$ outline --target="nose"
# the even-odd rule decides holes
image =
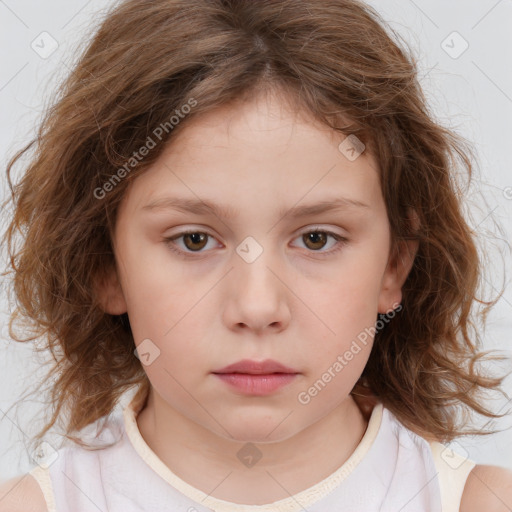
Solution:
[[[270,253],[264,250],[255,261],[249,262],[235,254],[234,267],[228,276],[228,296],[225,302],[224,319],[230,328],[238,330],[245,329],[260,334],[267,332],[277,333],[285,329],[289,324],[291,318],[289,303],[291,293],[283,268]]]

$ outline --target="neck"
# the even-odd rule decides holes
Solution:
[[[151,388],[146,404],[137,417],[137,424],[144,440],[152,450],[172,472],[190,485],[217,499],[250,505],[258,505],[272,503],[298,493],[316,484],[330,475],[346,462],[362,439],[368,424],[367,418],[350,395],[326,416],[290,438],[278,442],[266,443],[248,443],[219,436],[183,415],[171,407]],[[244,455],[249,458],[261,456],[257,463],[245,466],[241,461]]]

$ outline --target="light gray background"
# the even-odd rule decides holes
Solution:
[[[510,284],[510,254],[506,244],[512,237],[512,157],[510,152],[512,140],[512,0],[460,0],[448,2],[444,0],[371,0],[370,4],[411,44],[419,58],[421,81],[438,120],[473,141],[479,158],[481,171],[467,195],[470,224],[486,233],[493,263],[489,289],[501,289],[506,282],[506,292],[490,317],[484,339],[486,348],[500,349],[512,354],[512,288]],[[0,156],[2,164],[2,191],[7,190],[4,176],[6,160],[32,137],[54,84],[64,77],[75,58],[77,42],[84,38],[99,19],[99,13],[113,3],[99,0],[54,0],[42,2],[31,0],[0,0],[0,46],[1,50],[0,77]],[[23,345],[9,340],[7,325],[8,302],[3,281],[0,293],[0,481],[27,471],[32,465],[21,441],[27,436],[29,418],[36,418],[41,406],[37,401],[28,402],[16,413],[16,409],[6,410],[33,384],[41,373],[30,344]],[[510,417],[496,423],[497,428],[509,430],[486,437],[463,437],[453,444],[454,449],[480,463],[501,465],[512,469],[512,421]],[[41,32],[47,32],[58,42],[58,49],[47,58],[43,58],[31,48],[31,43],[47,50],[51,48],[50,39]],[[506,231],[500,234],[493,222],[494,217]],[[496,399],[496,411],[507,404],[505,400]],[[505,388],[512,397],[512,382],[508,378]],[[501,269],[504,260],[507,266],[506,275]],[[7,217],[4,211],[2,221],[2,228]],[[467,51],[461,53],[467,43]]]

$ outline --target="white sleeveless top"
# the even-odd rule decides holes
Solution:
[[[290,497],[265,505],[243,505],[214,498],[188,484],[172,472],[148,446],[141,435],[136,422],[137,411],[132,400],[124,409],[122,418],[114,415],[98,439],[110,442],[120,439],[114,446],[91,451],[76,445],[67,446],[57,451],[58,457],[47,465],[44,461],[29,472],[38,482],[44,495],[49,512],[297,512],[306,510],[312,512],[458,512],[465,482],[475,463],[437,442],[430,443],[401,424],[393,414],[380,403],[373,409],[366,432],[353,453],[340,468],[320,482]]]

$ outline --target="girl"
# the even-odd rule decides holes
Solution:
[[[88,511],[392,511],[437,512],[511,510],[512,473],[504,468],[481,466],[444,446],[461,435],[489,433],[464,427],[471,410],[491,418],[501,417],[483,407],[481,391],[498,389],[503,379],[484,376],[479,369],[478,334],[471,328],[481,269],[472,232],[464,220],[453,172],[458,157],[470,174],[471,160],[462,140],[429,118],[413,59],[385,29],[376,12],[356,0],[153,0],[127,0],[113,9],[70,75],[37,135],[37,154],[19,183],[11,186],[15,212],[6,233],[20,318],[35,331],[32,336],[13,333],[18,341],[45,340],[56,361],[50,373],[52,416],[34,441],[34,469],[3,486],[0,510]],[[62,421],[67,444],[55,447],[43,436]],[[112,413],[126,392],[133,392],[121,416]],[[8,172],[30,144],[10,161]],[[97,427],[88,440],[84,430]]]

